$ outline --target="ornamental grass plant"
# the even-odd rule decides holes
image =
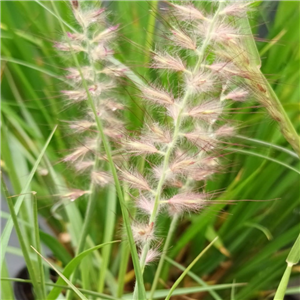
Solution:
[[[103,1],[34,1],[2,2],[2,158],[2,188],[9,211],[0,210],[4,222],[1,238],[1,299],[17,299],[11,286],[27,283],[27,299],[232,299],[284,299],[284,295],[300,293],[299,287],[293,287],[293,280],[299,280],[299,190],[299,142],[297,116],[299,93],[299,54],[299,35],[294,28],[300,18],[296,2],[165,1]],[[29,277],[21,279],[10,273],[11,255],[24,256]],[[21,248],[11,247],[9,241],[14,228]],[[38,225],[43,218],[53,233],[49,235]],[[53,259],[46,256],[45,248],[51,249]],[[17,11],[20,19],[10,18]]]

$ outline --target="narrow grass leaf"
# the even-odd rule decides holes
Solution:
[[[69,262],[62,273],[63,277],[58,279],[55,286],[54,287],[48,295],[46,299],[50,300],[52,299],[56,299],[59,295],[62,289],[58,286],[62,284],[65,280],[66,277],[67,281],[70,276],[74,271],[82,260],[86,256],[94,251],[99,249],[107,245],[119,242],[120,241],[111,241],[113,242],[109,242],[102,244],[98,245],[94,247],[84,251],[79,254]]]
[[[40,256],[41,256],[44,261],[48,263],[51,268],[56,271],[58,275],[62,278],[64,282],[68,284],[72,289],[80,298],[80,299],[84,300],[88,300],[71,282],[52,264],[38,252],[35,248],[31,246],[32,249]],[[51,299],[56,299],[57,297],[53,298]]]
[[[190,271],[186,274],[188,275],[198,283],[203,286],[205,287],[209,287],[210,286],[198,276],[194,273],[191,271]],[[179,269],[183,271],[185,271],[185,267],[181,265],[175,261],[168,257],[166,257],[165,260]],[[211,291],[208,291],[211,296],[216,300],[222,300],[222,298],[213,290],[209,290]]]
[[[77,289],[84,294],[97,297],[104,299],[113,300],[121,300],[121,298],[118,298],[108,295],[92,291],[79,288]],[[22,279],[18,278],[14,278],[2,277],[0,280],[4,282],[15,282],[28,283],[32,283],[32,281],[30,280]],[[63,285],[59,285],[59,287],[65,290],[71,290],[73,289],[69,286]],[[54,283],[46,282],[45,285],[51,287],[56,286],[56,284]]]
[[[278,160],[267,156],[262,154],[256,153],[251,151],[243,150],[241,149],[228,147],[227,150],[238,152],[246,155],[250,155],[258,157],[274,162],[287,168],[294,171],[295,172],[299,174],[300,174],[300,171],[290,166],[289,165]]]
[[[61,261],[63,265],[67,265],[72,259],[71,255],[69,253],[56,238],[42,231],[39,232],[39,233],[41,241],[51,250],[56,259],[57,259]]]
[[[16,214],[17,215],[23,202],[25,195],[27,192],[34,175],[45,152],[56,130],[57,126],[57,124],[55,127],[48,138],[45,145],[44,146],[31,171],[29,175],[29,177],[25,186],[22,190],[14,206],[14,210]],[[11,217],[10,219],[8,219],[1,236],[0,257],[0,265],[2,265],[10,236],[13,226],[13,221]]]
[[[181,275],[175,282],[172,286],[167,295],[165,299],[165,300],[169,300],[173,294],[177,287],[186,275],[190,270],[197,262],[209,249],[214,243],[218,238],[217,236],[199,255],[194,259]]]

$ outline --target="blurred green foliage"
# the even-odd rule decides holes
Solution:
[[[66,88],[63,77],[64,69],[69,66],[70,58],[62,59],[53,48],[53,43],[61,38],[62,33],[58,20],[37,2],[8,1],[1,2],[2,56],[1,61],[2,169],[12,186],[11,194],[19,194],[26,183],[26,179],[50,133],[57,123],[58,127],[29,189],[37,192],[39,212],[47,221],[55,233],[68,232],[72,235],[72,243],[65,245],[71,254],[77,243],[87,203],[84,197],[74,202],[68,202],[57,196],[64,187],[85,189],[87,182],[59,162],[69,148],[78,142],[77,137],[69,135],[65,121],[81,116],[78,107],[66,107],[59,90]],[[226,154],[223,161],[224,171],[207,184],[207,190],[212,192],[216,198],[224,200],[273,200],[268,202],[239,202],[234,205],[214,205],[200,214],[185,217],[177,230],[169,256],[186,266],[198,255],[208,242],[218,235],[221,242],[196,264],[192,271],[207,281],[217,283],[248,282],[245,286],[235,288],[235,299],[264,299],[275,290],[285,268],[285,259],[299,232],[299,178],[297,173],[269,160],[234,152]],[[256,12],[251,13],[251,22],[259,50],[262,54],[262,70],[274,88],[293,124],[299,129],[299,62],[299,2],[260,2]],[[123,62],[129,62],[129,67],[147,81],[152,81],[162,75],[145,68],[150,59],[148,48],[161,39],[163,24],[158,18],[155,26],[155,2],[113,1],[104,3],[112,12],[109,18],[121,24],[120,37],[117,41],[116,57]],[[240,134],[291,149],[280,133],[277,125],[254,100],[240,106],[239,114],[231,114],[230,119],[240,125]],[[299,160],[283,152],[236,138],[233,142],[236,146],[281,161],[299,170]],[[91,246],[102,242],[105,222],[107,218],[105,197],[108,191],[98,191],[99,198],[90,229]],[[129,104],[128,123],[141,127],[144,110],[139,102],[136,89],[133,85],[125,82],[123,96]],[[75,27],[68,1],[42,1],[43,5],[53,11],[52,5],[56,6],[62,19]],[[167,263],[163,271],[163,278],[168,284],[176,279],[181,272]],[[118,246],[114,246],[109,274],[116,277],[120,262]],[[19,218],[30,223],[31,207],[31,198],[26,196]],[[155,269],[155,264],[146,269],[145,282],[152,282]],[[161,235],[165,234],[168,228],[168,219],[161,218]],[[193,297],[199,299],[212,299],[211,295],[203,293]],[[225,299],[229,299],[230,290],[217,292]],[[90,275],[91,287],[95,288],[98,281],[96,277]],[[23,230],[29,244],[32,238],[30,230]],[[118,208],[115,229],[120,227],[120,213]],[[262,23],[268,35],[259,38]],[[187,277],[183,286],[197,285]],[[52,248],[55,255],[59,258],[60,247]],[[99,1],[89,1],[88,5],[98,7]],[[299,277],[299,268],[291,275]],[[58,207],[55,215],[52,208],[54,204]],[[69,258],[65,253],[61,260]],[[130,282],[125,288],[130,290]],[[115,235],[120,237],[117,229]],[[42,241],[47,244],[48,238]],[[95,258],[101,261],[96,253]]]

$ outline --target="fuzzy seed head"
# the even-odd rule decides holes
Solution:
[[[76,83],[78,83],[82,81],[82,79],[79,70],[76,68],[67,68],[68,74],[66,77],[66,78],[71,80]],[[81,71],[84,79],[87,81],[92,81],[93,79],[93,72],[91,67],[87,66],[83,67],[81,67]]]
[[[174,15],[180,19],[180,20],[187,21],[200,20],[204,20],[206,19],[204,15],[196,8],[191,4],[183,5],[179,5],[171,3],[170,5],[174,8]]]
[[[71,189],[69,193],[62,195],[63,198],[67,198],[71,201],[73,202],[74,201],[83,195],[87,193],[89,193],[89,191],[85,191],[78,189]]]
[[[85,35],[80,33],[73,33],[67,32],[67,37],[71,40],[79,42],[83,42],[85,39]]]
[[[72,42],[68,43],[60,42],[56,42],[55,44],[54,42],[54,47],[59,50],[61,51],[68,52],[76,52],[74,53],[80,52],[84,52],[87,50],[84,48],[79,44]]]
[[[181,59],[177,56],[173,56],[168,53],[162,54],[164,53],[155,53],[153,56],[153,62],[151,66],[153,68],[160,69],[164,69],[174,71],[184,71],[185,69],[185,67]]]
[[[88,27],[92,24],[96,22],[103,22],[105,15],[104,13],[105,9],[103,8],[99,8],[101,9],[82,11],[77,9],[73,11],[74,13],[74,15],[77,21],[83,28],[87,28]]]
[[[143,96],[143,98],[146,100],[165,106],[172,105],[174,101],[174,100],[171,94],[168,93],[162,89],[157,88],[153,87],[144,87],[141,89]]]
[[[123,143],[123,144],[126,150],[127,148],[129,152],[135,154],[135,155],[146,154],[153,154],[158,153],[158,151],[154,145],[149,141],[145,141],[131,140],[127,140],[127,141]]]
[[[237,3],[233,3],[225,7],[220,13],[220,15],[226,15],[230,16],[243,17],[245,16],[248,9],[248,7],[250,3],[244,2],[246,3],[242,3],[236,2]]]
[[[198,126],[192,131],[184,134],[184,135],[188,141],[189,140],[192,143],[200,148],[204,151],[208,151],[214,149],[216,145],[217,141],[215,138],[213,133],[208,133],[205,129]]]
[[[146,257],[145,264],[148,265],[152,262],[156,260],[160,257],[161,253],[156,249],[152,249],[151,247],[148,252]]]
[[[210,168],[209,167],[205,168],[196,168],[189,174],[192,179],[196,181],[202,181],[206,180],[211,176],[216,173],[216,170],[214,168]]]
[[[83,89],[79,89],[81,90],[65,90],[61,91],[67,98],[70,102],[77,103],[88,99],[88,97],[86,91]],[[93,96],[99,96],[101,93],[102,89],[100,86],[96,85],[93,85],[88,88],[89,93]],[[102,87],[107,88],[107,86],[104,86]]]
[[[76,0],[72,0],[71,3],[73,9],[77,10],[79,7],[79,2]]]
[[[183,173],[188,172],[188,171],[196,162],[196,160],[194,158],[182,155],[180,155],[174,159],[170,166],[170,170],[174,173]]]
[[[218,137],[229,137],[234,136],[235,132],[236,132],[234,127],[228,125],[224,125],[222,126],[215,131],[215,135]]]
[[[194,118],[200,119],[207,122],[211,124],[215,123],[219,116],[221,115],[222,111],[222,105],[220,101],[218,100],[212,100],[210,101],[204,102],[197,106],[196,106],[189,110],[188,115]]]
[[[85,120],[79,120],[81,121],[76,121],[70,122],[70,126],[69,124],[70,129],[74,130],[75,133],[78,133],[83,132],[96,125],[94,124],[96,123]]]
[[[80,161],[74,164],[74,167],[77,172],[81,173],[87,170],[92,167],[93,167],[94,163],[94,161],[90,160],[86,161]]]
[[[185,49],[195,50],[197,49],[197,45],[195,41],[183,31],[178,29],[173,29],[171,30],[172,34],[171,38],[175,43],[177,45]]]
[[[64,162],[70,162],[72,163],[80,159],[81,159],[91,151],[93,151],[95,150],[97,145],[97,141],[94,139],[89,139],[87,140],[86,140],[83,146],[78,147],[70,154],[63,159]]]
[[[96,47],[95,46],[91,52],[91,58],[95,61],[100,61],[108,59],[110,56],[114,54],[114,51],[109,48],[102,43],[99,43]]]
[[[185,80],[186,86],[191,92],[195,94],[204,93],[208,92],[214,89],[216,84],[216,79],[210,72],[200,71],[195,74],[189,74],[185,76]]]
[[[183,194],[178,194],[174,196],[168,200],[167,201],[168,208],[170,215],[178,214],[186,212],[197,212],[202,209],[207,205],[206,201],[207,197],[204,193],[181,193]]]
[[[137,188],[135,189],[150,191],[151,189],[149,186],[149,185],[145,178],[140,174],[136,172],[132,172],[120,170],[120,175],[121,179],[129,184],[132,188]]]
[[[93,38],[92,42],[95,43],[101,43],[103,44],[108,42],[112,40],[115,36],[116,32],[119,27],[119,25],[113,25],[115,26],[111,26],[101,32],[94,38]]]
[[[151,123],[153,124],[149,125],[148,126],[149,131],[145,133],[146,138],[147,138],[155,143],[169,144],[171,141],[171,134],[169,130],[167,129],[162,128],[156,123]]]
[[[154,226],[153,221],[149,226],[149,224],[134,222],[131,226],[132,231],[134,240],[137,244],[141,245],[145,244],[145,243],[153,240],[154,238]]]
[[[153,211],[154,207],[154,203],[153,199],[146,198],[144,195],[141,195],[137,202],[137,207],[144,212],[150,216]]]
[[[108,76],[115,77],[124,77],[126,72],[129,70],[125,68],[120,68],[112,66],[105,68],[99,72]]]
[[[112,182],[112,179],[110,175],[104,172],[100,171],[93,171],[91,174],[92,181],[96,184],[101,187],[103,187]]]
[[[239,88],[236,89],[228,93],[227,95],[223,96],[222,100],[231,100],[239,102],[242,102],[246,100],[249,94],[250,93],[246,90]]]

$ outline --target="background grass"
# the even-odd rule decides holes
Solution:
[[[38,213],[45,218],[55,234],[68,233],[70,240],[64,243],[55,243],[44,233],[40,233],[42,243],[49,246],[63,267],[69,262],[78,244],[87,205],[87,196],[72,202],[54,195],[64,194],[67,188],[86,189],[87,183],[84,177],[75,175],[64,165],[58,162],[70,148],[78,143],[76,136],[70,136],[63,120],[75,119],[80,116],[80,111],[75,107],[66,108],[59,91],[65,88],[62,70],[70,65],[70,59],[62,59],[53,48],[53,42],[60,39],[62,32],[59,22],[52,14],[36,2],[9,1],[1,3],[2,54],[1,75],[1,102],[2,124],[1,163],[6,182],[11,182],[10,195],[20,194],[27,182],[29,174],[38,158],[53,128],[59,125],[27,190],[37,192]],[[266,157],[264,158],[237,152],[225,156],[223,163],[227,171],[215,177],[208,185],[208,191],[219,191],[217,198],[227,200],[251,199],[256,200],[279,199],[271,202],[244,202],[224,207],[214,206],[199,215],[185,216],[177,230],[168,257],[175,260],[186,267],[216,235],[220,239],[204,258],[193,267],[193,273],[210,283],[248,282],[245,286],[235,287],[234,299],[264,299],[276,289],[286,266],[285,259],[299,232],[299,174],[267,158],[269,157],[299,170],[299,160],[285,152],[242,139],[235,138],[236,149],[243,149]],[[299,129],[299,3],[285,1],[277,2],[257,2],[257,12],[251,14],[251,24],[255,34],[266,39],[257,41],[262,60],[262,71],[268,78],[293,124]],[[116,57],[121,61],[129,61],[132,69],[143,78],[152,81],[158,74],[145,68],[150,58],[146,48],[160,39],[161,22],[155,22],[155,2],[116,1],[105,3],[112,12],[110,18],[117,23],[121,23],[120,38],[117,44]],[[97,291],[104,257],[108,270],[105,275],[105,293],[116,296],[118,271],[122,262],[121,245],[115,244],[108,253],[103,249],[94,251],[92,256],[87,258],[80,274],[80,281],[84,289]],[[258,104],[253,101],[244,104],[244,108],[229,117],[241,124],[240,134],[259,140],[291,149],[281,134],[276,123],[268,117],[264,109],[260,107],[248,108]],[[92,247],[107,241],[103,230],[110,219],[107,199],[109,191],[100,191],[94,196],[98,198],[89,229],[88,246]],[[25,196],[18,217],[25,245],[35,245],[34,224],[34,201],[30,194]],[[140,108],[135,87],[124,84],[123,96],[130,107],[127,117],[133,128],[141,126],[143,112]],[[182,272],[168,262],[163,269],[163,279],[165,283],[160,288],[169,287]],[[68,2],[54,1],[55,5],[62,19],[73,26],[74,22]],[[135,282],[130,261],[125,276],[125,290],[130,292]],[[119,207],[115,207],[116,214],[112,239],[119,239],[121,222]],[[10,282],[3,280],[2,299],[13,299]],[[145,277],[146,288],[152,282],[156,265],[146,268]],[[187,275],[181,287],[197,287],[199,283]],[[216,299],[212,293],[192,293],[194,299]],[[161,236],[166,233],[169,223],[168,218],[160,218]],[[229,299],[232,290],[217,291],[221,299]],[[54,12],[51,2],[45,1],[41,3]],[[291,275],[299,278],[299,268],[295,267]],[[28,247],[28,252],[37,260],[37,256]],[[4,266],[1,277],[7,277]],[[97,6],[98,2],[92,2],[88,5]],[[128,38],[135,43],[128,43]]]

